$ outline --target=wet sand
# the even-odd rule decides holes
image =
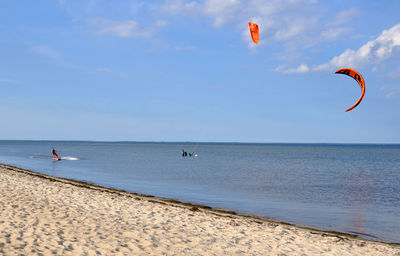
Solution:
[[[0,255],[322,255],[400,255],[400,245],[369,241],[349,235],[297,227],[283,223],[279,223],[217,210],[202,206],[186,204],[175,201],[105,188],[76,181],[53,177],[18,168],[0,164]]]

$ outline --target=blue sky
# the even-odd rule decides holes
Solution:
[[[0,110],[1,116],[0,139],[179,141],[242,142],[275,142],[400,143],[400,1],[362,1],[342,0],[328,1],[306,0],[183,0],[137,1],[133,0],[109,1],[104,0],[14,1],[0,0]],[[356,102],[361,93],[356,81],[343,75],[335,75],[334,71],[343,67],[355,68],[363,75],[366,83],[366,95],[358,107],[348,112],[343,111]],[[260,44],[252,44],[247,24],[251,20],[260,26]]]

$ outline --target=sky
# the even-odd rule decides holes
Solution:
[[[99,0],[57,0],[27,1],[0,0],[0,140],[84,140],[107,141],[169,141],[289,143],[400,143],[400,0],[371,1],[359,0],[156,0],[152,1],[124,0],[117,1]],[[348,112],[343,111],[353,105],[361,95],[360,86],[349,76],[333,74],[338,68],[354,68],[363,75],[366,85],[366,94],[360,105]],[[252,43],[248,26],[250,20],[260,26],[260,41],[258,45]]]

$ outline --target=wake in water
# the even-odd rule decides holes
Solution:
[[[34,158],[43,159],[52,159],[56,160],[53,156],[45,155],[30,155],[29,158],[36,159]],[[61,160],[65,160],[72,161],[81,160],[81,159],[77,157],[67,156],[63,156],[62,155]]]
[[[64,156],[66,157],[61,157],[61,160],[71,160],[69,161],[82,160],[80,158],[68,156]]]

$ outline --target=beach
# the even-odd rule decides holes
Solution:
[[[176,201],[131,193],[61,178],[57,178],[10,166],[0,164],[0,254],[5,255],[321,255],[400,255],[400,245],[365,240],[351,235],[310,229],[233,213],[204,206],[181,203]]]

